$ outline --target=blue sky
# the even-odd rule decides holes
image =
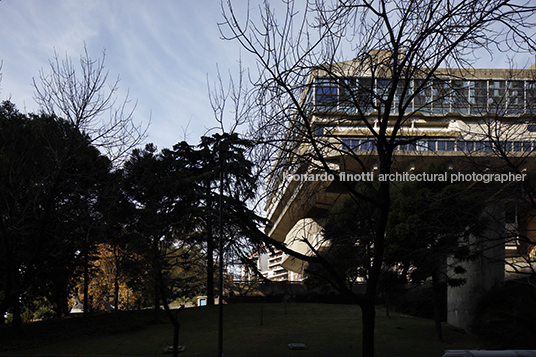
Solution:
[[[216,80],[217,64],[225,78],[228,69],[237,73],[240,54],[237,44],[220,39],[217,24],[222,20],[219,0],[205,0],[189,1],[167,0],[150,1],[145,0],[1,0],[0,5],[0,59],[3,63],[0,87],[0,100],[11,99],[22,111],[35,112],[39,109],[33,98],[32,78],[38,78],[40,69],[48,70],[48,62],[53,56],[55,50],[63,59],[67,53],[76,62],[85,44],[92,58],[99,58],[106,49],[106,63],[110,81],[120,76],[120,91],[123,96],[128,92],[131,98],[138,101],[134,119],[146,123],[151,120],[147,142],[153,142],[160,148],[169,147],[186,138],[191,144],[197,144],[200,137],[217,124],[213,115],[208,98],[207,80],[212,83]]]
[[[209,104],[207,81],[213,83],[216,79],[218,65],[225,78],[228,70],[237,73],[240,53],[237,43],[221,40],[217,24],[222,21],[220,0],[45,0],[1,0],[0,5],[0,59],[3,63],[3,77],[0,86],[0,100],[11,99],[22,111],[35,112],[39,109],[33,99],[32,78],[38,78],[41,67],[48,73],[48,60],[52,58],[55,50],[62,58],[67,54],[76,60],[82,52],[85,42],[91,56],[97,59],[106,48],[106,65],[112,81],[117,75],[121,76],[120,91],[123,96],[129,91],[130,97],[138,102],[134,117],[137,121],[146,123],[151,120],[148,141],[156,144],[159,148],[170,147],[179,141],[185,139],[192,144],[198,144],[200,136],[207,134],[208,129],[217,125]],[[476,66],[483,67],[506,67],[505,56],[499,56],[490,64],[489,57],[485,56]],[[534,56],[516,57],[516,63],[520,66],[532,65]],[[235,9],[245,10],[247,0],[233,0]],[[252,66],[253,59],[243,54],[244,64]]]

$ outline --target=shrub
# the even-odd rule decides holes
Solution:
[[[472,328],[474,332],[485,346],[485,348],[502,349],[536,349],[536,308],[536,288],[525,281],[516,280],[518,281],[509,281],[487,293],[481,300],[478,305]]]
[[[424,284],[422,285],[413,287],[394,295],[390,299],[390,301],[395,310],[401,313],[417,317],[433,319],[434,317],[434,307],[433,290],[431,284]],[[442,291],[441,298],[442,313],[441,319],[446,322],[447,308],[446,294],[447,288],[446,284],[442,284],[441,287]]]

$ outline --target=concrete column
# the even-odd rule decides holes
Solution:
[[[476,249],[479,254],[476,260],[456,263],[466,268],[466,273],[456,276],[467,280],[465,284],[457,287],[448,287],[447,296],[447,322],[451,325],[470,332],[476,309],[480,298],[493,287],[505,281],[505,266],[504,262],[505,256],[504,240],[505,220],[504,203],[493,203],[488,206],[483,213],[487,228],[480,237],[473,237],[470,242],[472,248]],[[456,265],[455,259],[449,258],[449,267]]]

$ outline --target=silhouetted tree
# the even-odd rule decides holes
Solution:
[[[89,139],[71,124],[52,115],[22,115],[11,102],[3,102],[0,108],[0,159],[2,163],[0,170],[3,185],[0,191],[1,233],[1,262],[2,288],[4,295],[0,308],[2,312],[8,308],[12,309],[14,326],[20,324],[20,299],[29,290],[45,292],[45,296],[52,302],[58,315],[65,314],[67,309],[68,283],[79,261],[86,237],[99,219],[96,204],[102,185],[106,180],[111,167],[108,159],[102,156],[96,148],[92,146]]]
[[[241,138],[235,133],[231,134],[226,133],[222,134],[215,134],[209,137],[202,137],[198,152],[199,157],[198,174],[197,179],[201,188],[202,213],[199,217],[203,224],[203,240],[207,250],[207,304],[214,304],[215,251],[221,249],[233,250],[238,254],[244,250],[239,245],[244,241],[239,239],[238,227],[235,222],[236,218],[232,212],[232,203],[238,201],[244,202],[254,197],[256,186],[256,180],[253,174],[253,164],[246,156],[252,145],[250,141]],[[223,225],[226,233],[233,236],[223,240],[227,247],[220,247],[216,238],[219,237],[220,204],[223,204]],[[220,197],[220,185],[224,185],[223,190],[224,197]],[[223,292],[219,292],[221,298]]]

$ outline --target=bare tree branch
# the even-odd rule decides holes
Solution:
[[[63,118],[71,123],[82,132],[89,136],[93,145],[101,149],[117,164],[121,164],[130,150],[144,141],[149,124],[145,126],[136,123],[133,116],[136,104],[131,101],[128,92],[122,101],[118,101],[119,83],[119,77],[109,82],[109,73],[105,68],[105,51],[103,50],[101,58],[95,60],[91,58],[84,44],[84,52],[80,57],[78,70],[71,59],[67,54],[65,59],[61,59],[58,53],[54,52],[54,57],[49,62],[50,72],[46,73],[42,68],[38,79],[33,78],[34,98],[43,111]]]

